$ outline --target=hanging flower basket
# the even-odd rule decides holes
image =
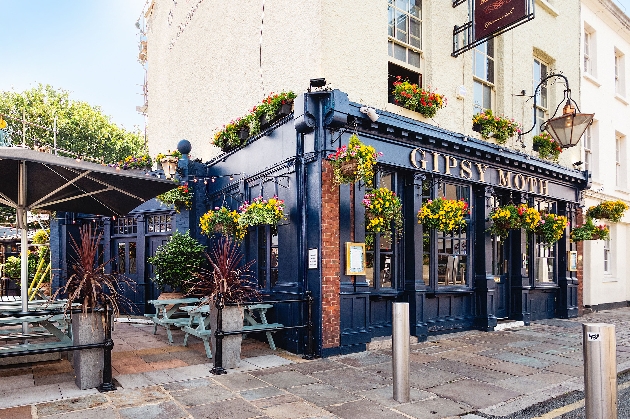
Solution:
[[[428,200],[420,209],[417,215],[418,223],[427,228],[433,228],[446,233],[462,228],[466,226],[465,216],[470,213],[468,203],[463,200],[450,200],[443,197],[435,200]]]
[[[183,209],[191,210],[192,204],[192,195],[189,189],[187,184],[183,184],[163,194],[157,196],[157,199],[162,203],[168,205],[173,205],[178,213]]]
[[[214,210],[210,210],[200,217],[200,226],[202,234],[210,236],[216,233],[226,236],[230,236],[242,241],[246,233],[246,227],[239,223],[239,213],[223,206],[221,207],[215,207]]]
[[[366,231],[370,233],[380,233],[387,239],[391,238],[392,228],[396,231],[398,237],[402,236],[403,223],[402,208],[402,203],[395,193],[386,188],[377,188],[365,194],[362,204],[365,208],[365,221]]]
[[[492,110],[488,109],[481,113],[474,115],[472,121],[474,130],[480,133],[483,139],[487,140],[493,137],[498,144],[505,144],[509,138],[521,132],[521,130],[517,123],[512,119],[494,115]]]
[[[530,207],[525,204],[521,204],[517,206],[513,204],[509,204],[501,207],[494,208],[491,212],[489,218],[492,223],[488,231],[500,237],[507,237],[509,230],[524,228],[528,231],[534,231],[537,227],[540,220],[540,213],[534,208]]]
[[[240,213],[240,216],[238,221],[240,225],[246,228],[250,226],[263,225],[271,225],[275,227],[279,221],[285,218],[284,212],[285,208],[284,201],[275,196],[266,201],[263,197],[259,196],[250,203],[246,201],[239,209]]]
[[[424,89],[415,84],[410,83],[408,80],[402,81],[401,77],[397,75],[397,81],[393,82],[394,88],[392,92],[397,104],[413,111],[415,111],[428,118],[433,118],[436,114],[437,110],[443,108],[446,104],[446,98],[442,95],[428,89]]]
[[[571,241],[576,242],[588,240],[607,240],[610,235],[610,230],[608,226],[601,224],[596,226],[591,218],[587,217],[587,219],[584,225],[572,229],[570,235]]]
[[[554,214],[543,214],[535,231],[539,236],[541,242],[550,245],[558,241],[562,236],[568,224],[567,217]]]
[[[534,151],[538,151],[540,158],[546,159],[557,162],[560,154],[563,150],[558,143],[554,141],[550,134],[546,132],[542,132],[542,133],[533,137],[533,147]]]
[[[605,201],[597,205],[598,206],[589,207],[586,213],[586,216],[591,218],[598,219],[606,219],[611,222],[616,223],[620,221],[624,215],[625,211],[628,210],[628,205],[622,201],[618,200],[616,201]]]
[[[361,179],[369,188],[372,184],[374,175],[374,168],[377,158],[383,153],[377,153],[375,149],[362,143],[357,135],[355,133],[350,137],[348,146],[343,146],[337,149],[336,153],[327,156],[333,168],[333,180],[335,184],[352,184]]]

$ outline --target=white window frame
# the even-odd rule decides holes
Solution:
[[[472,58],[473,56],[473,113],[475,114],[483,112],[487,109],[493,109],[494,102],[495,86],[496,60],[496,46],[493,39],[491,39],[473,48]],[[483,60],[483,63],[485,75],[476,75],[476,63],[477,59]],[[478,103],[475,97],[476,86],[480,86],[482,103]],[[489,89],[490,93],[489,98],[490,104],[483,103],[484,94],[483,93],[484,89]],[[492,72],[489,71],[488,62],[492,62]],[[492,47],[492,51],[488,53],[488,42]]]
[[[611,275],[612,273],[612,263],[611,256],[612,258],[611,247],[611,241],[609,237],[608,239],[604,240],[603,259],[603,270],[605,274]]]
[[[533,110],[535,115],[535,126],[533,131],[533,135],[537,135],[540,134],[540,127],[544,121],[548,120],[548,105],[549,99],[548,95],[547,82],[539,88],[536,100],[536,106]],[[534,58],[533,67],[533,93],[541,80],[549,74],[549,64],[538,58]],[[544,68],[544,74],[542,73]]]
[[[615,93],[620,96],[624,98],[626,94],[625,89],[625,55],[619,49],[615,48],[614,64],[615,80]]]
[[[616,131],[615,138],[615,185],[619,188],[625,189],[627,186],[627,173],[626,169],[627,165],[626,150],[626,137],[622,134]]]
[[[596,34],[595,30],[585,23],[584,27],[583,64],[583,72],[595,77],[597,76],[597,61],[596,57],[597,55]]]
[[[388,0],[388,54],[390,58],[396,62],[401,62],[416,68],[420,68],[422,64],[422,45],[423,39],[422,2],[420,1],[419,17],[410,13],[409,9],[416,0],[404,0],[407,4],[407,10],[396,8],[397,0]],[[395,16],[396,12],[402,14],[405,18],[405,23],[404,40],[397,38],[397,24]],[[416,37],[411,34],[411,22],[414,21],[419,25],[419,37]],[[405,60],[395,57],[395,49],[401,47],[405,49]],[[417,57],[417,65],[413,63],[412,57]],[[419,45],[414,45],[413,40],[417,40]],[[394,17],[389,18],[393,12]]]
[[[592,124],[590,124],[585,131],[583,144],[584,152],[584,169],[590,171],[588,172],[593,173],[593,135]]]

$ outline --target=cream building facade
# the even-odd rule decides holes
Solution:
[[[584,112],[595,112],[595,120],[583,138],[582,144],[584,168],[591,172],[592,188],[584,192],[586,208],[596,205],[603,201],[620,200],[630,205],[630,179],[627,166],[628,158],[628,136],[630,132],[630,92],[628,82],[628,55],[630,51],[630,18],[612,0],[583,0],[581,12],[582,36],[581,60],[582,84],[580,103]],[[630,301],[630,223],[630,215],[626,214],[620,223],[603,222],[610,225],[611,234],[609,240],[585,241],[584,246],[584,305],[596,308],[625,305]]]
[[[574,98],[578,98],[581,79],[579,61],[580,14],[579,3],[535,0],[535,18],[475,49],[453,58],[453,27],[469,20],[467,2],[454,7],[452,1],[392,0],[345,1],[311,0],[236,1],[221,5],[205,0],[154,0],[147,9],[148,129],[149,148],[152,155],[171,149],[183,137],[193,144],[192,156],[206,160],[220,153],[211,143],[213,134],[231,120],[244,115],[270,93],[291,90],[300,93],[309,87],[309,79],[324,77],[329,87],[347,92],[351,101],[410,117],[468,136],[479,136],[472,129],[471,117],[482,108],[490,108],[496,113],[512,118],[528,130],[533,124],[532,92],[543,71],[560,71],[569,79]],[[421,77],[421,84],[447,96],[448,105],[430,120],[388,102],[392,77],[397,74]],[[549,118],[562,98],[564,87],[560,82],[547,87],[547,106],[538,110]],[[505,153],[525,153],[537,158],[531,147],[531,134],[525,138],[525,149],[513,137],[505,146]],[[580,149],[565,149],[560,158],[560,164],[569,167],[580,158]]]

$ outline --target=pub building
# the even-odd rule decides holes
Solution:
[[[191,234],[209,243],[199,230],[198,219],[205,211],[224,205],[236,210],[241,203],[261,196],[266,199],[276,195],[284,201],[286,218],[274,230],[270,226],[250,227],[244,242],[245,260],[254,260],[258,283],[270,299],[293,299],[310,290],[314,298],[313,315],[317,355],[323,356],[362,351],[372,339],[392,334],[392,302],[409,302],[411,334],[421,341],[434,334],[473,329],[492,331],[502,318],[527,323],[539,319],[576,317],[578,313],[578,271],[568,264],[569,252],[578,248],[568,238],[568,230],[575,225],[583,188],[587,188],[588,173],[563,167],[504,147],[378,109],[375,118],[368,118],[358,103],[349,102],[347,95],[339,90],[321,90],[298,95],[291,113],[239,148],[222,154],[205,164],[190,163],[188,178],[195,192],[190,219]],[[387,187],[401,199],[404,219],[402,231],[396,231],[390,236],[366,233],[363,200],[368,189],[362,181],[338,186],[332,182],[332,167],[327,157],[342,145],[347,145],[352,134],[381,153],[375,171],[374,187]],[[566,216],[570,222],[562,238],[551,246],[541,243],[538,236],[525,230],[511,230],[505,238],[490,234],[489,213],[498,205],[525,203],[541,211]],[[417,214],[423,202],[441,197],[467,201],[470,210],[465,227],[447,234],[419,225]],[[297,325],[304,321],[304,310],[295,304],[275,304],[273,320],[286,325]],[[305,337],[303,331],[277,332],[277,344],[297,354],[304,351]],[[366,243],[364,260],[348,260],[350,243]],[[364,275],[352,275],[355,264],[365,265]]]

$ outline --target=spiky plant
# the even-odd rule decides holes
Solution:
[[[190,281],[191,287],[189,294],[202,296],[202,305],[214,303],[220,293],[224,302],[239,304],[254,300],[260,300],[261,295],[255,283],[254,273],[250,269],[254,261],[242,263],[244,256],[238,244],[229,237],[221,237],[215,243],[210,254],[205,253],[211,269],[199,271],[194,280]]]
[[[83,225],[80,230],[80,242],[78,243],[71,236],[72,247],[76,255],[71,265],[74,272],[70,277],[65,285],[56,292],[55,297],[60,294],[65,294],[68,298],[64,311],[71,311],[73,303],[80,303],[82,311],[85,315],[89,309],[108,307],[112,309],[114,316],[119,316],[121,306],[131,309],[133,303],[120,292],[121,288],[125,285],[135,290],[135,285],[132,280],[122,275],[105,274],[105,267],[110,263],[111,259],[101,263],[97,262],[97,254],[98,246],[103,234],[93,235],[90,225]]]

